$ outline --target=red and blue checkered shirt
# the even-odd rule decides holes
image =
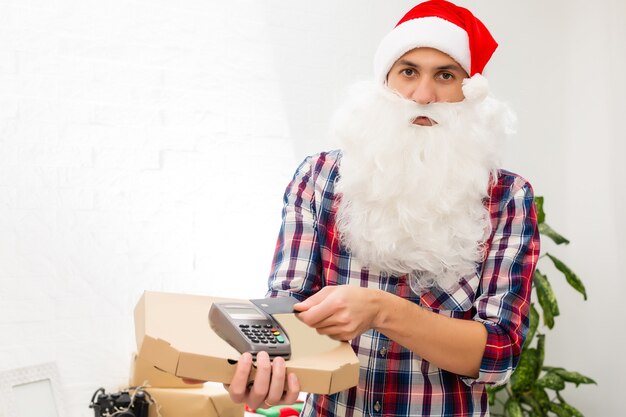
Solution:
[[[528,182],[513,173],[501,170],[485,204],[489,210],[493,226],[485,259],[477,268],[477,274],[463,278],[453,289],[446,292],[436,287],[419,296],[412,292],[405,276],[396,276],[363,268],[341,245],[335,226],[336,196],[334,186],[338,173],[341,154],[338,150],[309,157],[301,164],[285,192],[283,218],[269,282],[269,296],[289,295],[302,301],[326,285],[353,285],[384,290],[440,314],[464,320],[475,320],[484,324],[489,333],[478,378],[468,378],[438,368],[372,328],[351,342],[361,364],[359,386],[331,395],[309,395],[302,416],[374,416],[489,416],[485,384],[500,384],[506,382],[517,365],[528,327],[532,275],[539,253],[539,239],[532,188]]]

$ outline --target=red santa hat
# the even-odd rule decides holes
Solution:
[[[481,73],[494,52],[498,45],[484,24],[468,10],[445,0],[430,0],[419,4],[412,9],[401,19],[393,30],[384,37],[379,46],[374,59],[374,69],[376,78],[385,83],[388,73],[395,61],[407,52],[418,47],[430,47],[441,51],[447,54],[460,64],[470,76]]]

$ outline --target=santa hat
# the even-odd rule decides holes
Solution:
[[[430,47],[444,52],[456,61],[471,76],[481,73],[494,52],[498,45],[482,22],[466,9],[444,0],[429,0],[414,7],[401,19],[393,30],[384,37],[379,46],[374,59],[374,69],[376,78],[384,83],[389,71],[398,58],[414,48],[423,47]]]

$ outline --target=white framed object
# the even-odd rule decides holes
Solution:
[[[64,405],[58,369],[55,363],[45,363],[37,365],[4,371],[0,371],[0,417],[65,417]]]

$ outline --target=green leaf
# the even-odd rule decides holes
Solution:
[[[539,373],[543,364],[544,360],[545,348],[545,335],[541,334],[540,333],[537,337],[537,349],[538,367],[537,372]]]
[[[566,371],[565,370],[565,368],[559,367],[543,366],[542,369],[547,372],[551,371],[560,370]]]
[[[530,346],[531,343],[538,327],[539,321],[539,314],[536,309],[533,302],[531,303],[530,312],[530,318],[529,329],[526,340],[524,346]]]
[[[523,351],[517,368],[511,378],[510,382],[513,393],[518,393],[530,390],[537,379],[540,367],[538,365],[538,353],[536,349],[532,348],[528,348]]]
[[[504,385],[492,386],[494,385],[486,386],[487,396],[488,394],[489,405],[492,406],[495,404],[496,394],[500,391],[506,388],[506,384],[502,384]]]
[[[576,274],[566,265],[562,261],[547,252],[546,254],[552,261],[557,269],[564,274],[565,277],[570,286],[583,295],[584,300],[587,300],[586,290],[582,282]]]
[[[547,411],[549,408],[550,400],[548,395],[545,390],[536,386],[534,386],[532,391],[532,395],[533,397],[537,402],[543,411]]]
[[[560,314],[556,298],[550,284],[546,276],[536,269],[533,275],[533,281],[537,293],[538,301],[542,308],[543,312],[544,323],[548,328],[552,329],[554,325],[554,317]]]
[[[529,405],[532,409],[531,417],[543,417],[547,415],[541,405],[535,397],[530,393],[529,394],[525,394],[520,397],[520,401],[525,404]]]
[[[487,394],[489,405],[489,406],[493,406],[495,405],[496,393],[492,391],[488,390],[487,389]]]
[[[535,196],[534,200],[536,207],[537,216],[537,220],[538,224],[540,224],[544,223],[545,219],[545,214],[543,208],[544,201],[544,197],[542,196]]]
[[[570,242],[569,240],[558,233],[548,225],[546,223],[542,223],[538,225],[539,233],[548,237],[554,241],[557,245],[564,244],[569,244]]]
[[[510,397],[507,401],[505,405],[505,415],[509,417],[523,417],[522,409],[518,401],[516,400],[512,397]]]
[[[565,381],[573,383],[577,386],[581,384],[597,384],[594,380],[586,376],[574,371],[568,371],[562,368],[555,368],[552,372],[556,374],[560,377]]]
[[[550,411],[554,413],[559,417],[572,417],[572,416],[568,410],[560,404],[556,403],[550,403]]]
[[[537,380],[537,386],[543,388],[547,388],[556,391],[562,391],[565,387],[565,381],[558,374],[549,372]]]
[[[584,417],[584,416],[579,410],[567,403],[564,402],[560,404],[563,407],[570,413],[570,416],[575,417]]]

